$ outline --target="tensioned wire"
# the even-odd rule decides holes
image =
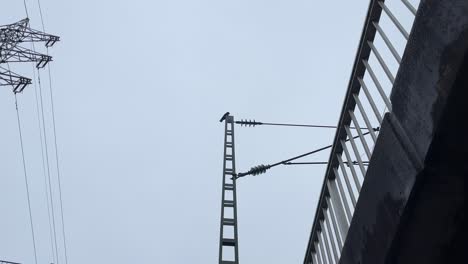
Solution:
[[[29,216],[33,246],[35,264],[37,264],[37,253],[35,237],[33,221],[32,214],[30,196],[29,190],[29,186],[27,174],[25,158],[23,140],[21,126],[20,117],[18,107],[17,98],[16,93],[14,94],[15,98],[15,106],[16,110],[18,127],[20,142],[22,158],[23,167],[25,183],[27,200],[28,206]]]
[[[48,183],[49,187],[50,197],[50,201],[52,216],[52,222],[54,237],[55,247],[55,251],[57,264],[59,263],[58,251],[57,236],[56,231],[55,214],[53,198],[53,192],[51,176],[50,167],[50,163],[48,149],[48,145],[46,127],[45,120],[44,107],[43,102],[44,102],[42,90],[42,86],[40,74],[40,72],[37,68],[38,75],[36,76],[38,77],[39,95],[42,120],[42,125],[45,147],[45,153],[47,168]]]
[[[27,18],[29,18],[28,10],[27,7],[26,0],[23,0],[24,7],[26,14]]]
[[[50,165],[48,152],[47,135],[46,135],[44,111],[43,106],[42,86],[39,69],[37,74],[38,79],[40,99],[40,105],[42,120],[42,133],[40,125],[39,125],[41,140],[41,152],[43,160],[44,158],[44,152],[45,152],[47,172],[47,176],[48,190],[46,185],[46,196],[50,201],[50,205],[48,201],[47,204],[48,211],[49,222],[49,232],[51,233],[51,249],[54,253],[55,250],[55,257],[52,253],[54,263],[58,263],[58,251],[56,233],[55,216],[53,198],[52,187],[50,173]],[[29,13],[27,7],[26,0],[23,0],[24,5],[26,14],[29,19]],[[39,104],[39,101],[37,97],[37,86],[35,86],[36,90],[36,108]],[[31,42],[32,47],[34,52],[36,52],[34,42]],[[34,77],[36,79],[35,70],[33,65],[33,71]],[[42,145],[42,138],[41,134],[44,138],[44,145]],[[41,123],[41,118],[39,118],[39,123]],[[52,227],[51,224],[51,218],[52,220]],[[53,236],[53,243],[52,241]],[[54,261],[57,260],[57,262]]]
[[[46,196],[46,200],[48,215],[49,232],[51,249],[51,254],[53,263],[56,263],[55,259],[55,255],[54,234],[51,217],[54,217],[53,215],[51,216],[51,208],[49,200],[50,200],[50,192],[49,188],[44,155],[44,147],[42,129],[41,121],[40,108],[39,103],[38,88],[34,81],[35,96],[36,104],[36,109],[38,121],[38,126],[41,145],[41,152],[43,172],[44,182],[44,188]],[[33,71],[33,75],[35,81],[36,77],[35,69],[34,65],[32,65]]]
[[[59,196],[60,208],[61,218],[62,232],[64,248],[65,263],[68,264],[68,256],[67,251],[66,236],[64,220],[63,207],[63,203],[61,185],[61,177],[59,161],[58,148],[56,132],[55,111],[54,107],[53,90],[52,84],[51,69],[50,64],[47,64],[49,81],[49,86],[51,106],[54,143],[55,151],[56,164],[58,184]],[[37,0],[43,32],[45,32],[45,28],[43,14],[40,0]],[[47,46],[47,55],[49,55],[49,49]]]
[[[19,135],[20,143],[22,158],[23,168],[25,183],[27,200],[28,206],[29,218],[30,222],[31,234],[33,245],[33,250],[35,262],[35,264],[37,264],[37,252],[35,236],[33,221],[31,206],[31,203],[29,189],[29,184],[27,174],[25,158],[24,149],[23,139],[22,134],[20,118],[16,93],[14,93],[15,100],[15,104],[17,119]],[[9,63],[7,63],[8,69],[11,73],[11,71],[9,64]]]

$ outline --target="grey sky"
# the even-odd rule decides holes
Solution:
[[[221,186],[223,126],[217,120],[227,110],[237,118],[254,118],[261,121],[336,124],[346,88],[369,1],[249,0],[93,1],[89,0],[73,1],[41,0],[47,31],[61,36],[62,41],[50,50],[53,56],[52,71],[68,249],[69,263],[217,263]],[[325,167],[298,166],[277,168],[260,177],[240,179],[238,183],[238,204],[240,259],[242,263],[300,263],[304,255]],[[0,185],[1,191],[0,258],[33,264],[33,258],[13,96],[9,87],[0,89],[0,120],[2,127],[0,142]],[[335,131],[292,128],[240,128],[236,129],[237,167],[240,172],[260,163],[267,164],[329,144]],[[34,86],[29,86],[19,97],[39,256],[39,263],[50,263],[50,248],[34,91]],[[25,17],[23,2],[18,0],[2,0],[0,24],[13,23]],[[36,1],[27,1],[33,28],[41,29]],[[322,161],[328,159],[328,152],[308,159]],[[47,91],[46,71],[41,71],[43,87]]]

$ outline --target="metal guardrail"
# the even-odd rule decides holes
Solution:
[[[363,157],[370,162],[374,145],[378,137],[378,132],[373,129],[380,126],[385,111],[392,111],[392,106],[389,97],[401,59],[415,15],[417,10],[408,0],[391,1],[387,4],[382,0],[371,0],[366,18],[339,121],[324,180],[303,264],[317,263],[322,264],[338,264],[359,195],[366,173],[366,162]],[[398,19],[395,12],[391,11],[393,5],[400,4],[402,9],[409,11],[406,21],[409,25],[405,28],[403,19]],[[367,128],[370,133],[368,138],[364,136],[361,128]],[[350,125],[357,128],[353,135]],[[358,138],[353,140],[357,132]]]

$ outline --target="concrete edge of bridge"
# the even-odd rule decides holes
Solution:
[[[405,225],[408,204],[416,195],[418,182],[426,180],[424,170],[427,156],[446,109],[448,99],[451,94],[462,64],[468,49],[468,2],[463,0],[447,1],[427,0],[421,2],[394,86],[391,97],[393,112],[386,115],[372,157],[342,252],[340,264],[355,263],[365,264],[390,263],[388,257],[395,252],[395,244],[402,234],[400,228]]]

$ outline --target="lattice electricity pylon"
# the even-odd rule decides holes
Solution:
[[[52,61],[52,57],[48,55],[46,55],[24,48],[20,46],[13,46],[15,47],[11,47],[11,48],[7,54],[2,54],[0,63],[11,62],[36,62],[36,67],[38,68],[42,68],[46,66],[48,62]]]
[[[224,116],[221,120],[225,122],[224,147],[223,175],[222,190],[221,216],[220,227],[219,256],[219,264],[239,264],[238,249],[237,215],[236,179],[235,158],[234,135],[234,118],[228,114]]]
[[[60,37],[29,28],[29,19],[27,18],[9,25],[0,26],[0,64],[4,63],[27,62],[35,62],[38,69],[45,67],[52,59],[52,57],[20,46],[21,43],[34,42],[44,42],[46,48],[51,47],[60,39]],[[13,93],[20,93],[27,85],[31,83],[31,79],[22,76],[0,67],[0,86],[13,86]]]
[[[13,87],[13,91],[14,93],[18,93],[22,91],[26,86],[32,83],[31,79],[18,75],[8,70],[1,67],[0,68],[0,86],[11,86]]]

